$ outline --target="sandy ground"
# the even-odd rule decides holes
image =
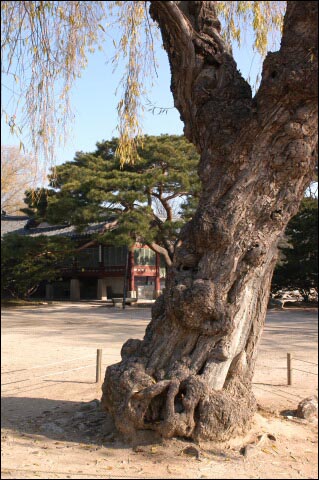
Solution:
[[[227,446],[208,443],[196,445],[186,440],[157,441],[151,440],[142,442],[138,439],[130,446],[124,444],[114,432],[108,419],[93,400],[101,397],[100,385],[95,383],[95,365],[96,349],[103,348],[103,368],[119,360],[120,347],[127,338],[142,338],[150,316],[150,308],[129,307],[125,310],[108,307],[98,302],[86,303],[62,303],[48,306],[4,309],[2,313],[2,474],[1,478],[246,478],[317,478],[317,424],[285,418],[279,412],[295,409],[300,400],[318,392],[317,362],[317,309],[287,309],[283,311],[269,310],[258,359],[254,381],[254,390],[260,406],[253,428],[246,438],[235,440]],[[293,354],[293,386],[287,386],[286,352]],[[258,435],[261,440],[245,457],[240,452],[241,447],[258,440]],[[199,458],[182,451],[190,445],[196,448]]]

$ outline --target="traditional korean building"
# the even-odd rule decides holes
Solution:
[[[83,299],[94,299],[103,300],[121,297],[144,299],[154,299],[161,293],[165,279],[165,265],[159,254],[155,253],[147,246],[137,242],[129,251],[127,247],[112,245],[93,244],[90,240],[93,234],[105,227],[105,223],[91,225],[81,234],[77,233],[73,226],[59,225],[49,225],[45,223],[38,225],[32,224],[32,220],[28,217],[1,215],[1,234],[14,233],[33,236],[44,235],[68,236],[78,244],[82,243],[84,248],[78,252],[61,267],[61,277],[56,281],[51,283],[47,282],[41,286],[36,294],[51,300],[56,299],[62,299],[76,301]]]

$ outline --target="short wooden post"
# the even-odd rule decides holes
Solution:
[[[96,366],[96,383],[99,383],[101,380],[101,372],[102,354],[102,349],[97,349]]]
[[[292,364],[291,353],[287,353],[287,381],[288,385],[292,385]]]

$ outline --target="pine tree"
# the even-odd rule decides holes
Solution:
[[[197,174],[198,155],[194,147],[182,136],[162,135],[158,137],[146,136],[143,145],[138,148],[138,156],[133,164],[126,164],[121,171],[119,158],[115,155],[119,140],[115,139],[98,143],[96,151],[92,153],[78,152],[73,161],[65,163],[56,167],[55,176],[51,180],[51,186],[55,186],[56,192],[51,191],[48,201],[47,217],[53,224],[67,221],[81,229],[93,222],[116,222],[116,228],[98,236],[99,241],[119,244],[132,245],[136,240],[148,245],[154,250],[163,254],[167,264],[171,264],[178,232],[185,222],[183,216],[178,215],[181,202],[187,203],[190,197],[196,198],[199,191],[199,180]]]
[[[288,224],[285,233],[288,245],[282,248],[283,260],[276,266],[272,283],[272,288],[274,292],[282,289],[290,290],[299,289],[304,297],[304,301],[308,301],[311,288],[318,289],[318,203],[317,199],[311,198],[304,198],[297,215],[292,218]]]

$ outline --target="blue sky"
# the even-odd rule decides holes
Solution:
[[[75,118],[70,136],[65,146],[57,148],[57,164],[72,160],[76,151],[94,151],[96,142],[109,139],[113,136],[117,136],[116,126],[117,122],[117,112],[116,108],[119,98],[115,93],[120,76],[120,70],[113,74],[113,66],[111,62],[107,62],[105,53],[98,51],[90,55],[87,68],[83,72],[82,77],[77,80],[71,96],[72,108]],[[161,107],[173,107],[173,99],[170,90],[170,71],[166,53],[159,45],[156,49],[156,55],[158,63],[158,78],[154,77],[155,84],[148,96],[149,100],[155,105]],[[144,133],[151,135],[170,134],[183,134],[183,125],[180,120],[178,111],[174,108],[170,108],[166,114],[155,115],[148,111],[146,106],[142,123]],[[234,48],[234,54],[238,67],[245,78],[251,77],[252,81],[256,78],[260,65],[260,57],[253,52],[250,45],[253,41],[248,37],[242,49]],[[19,145],[17,139],[11,135],[7,126],[2,121],[2,145]],[[4,89],[2,102],[6,103],[6,90]]]

